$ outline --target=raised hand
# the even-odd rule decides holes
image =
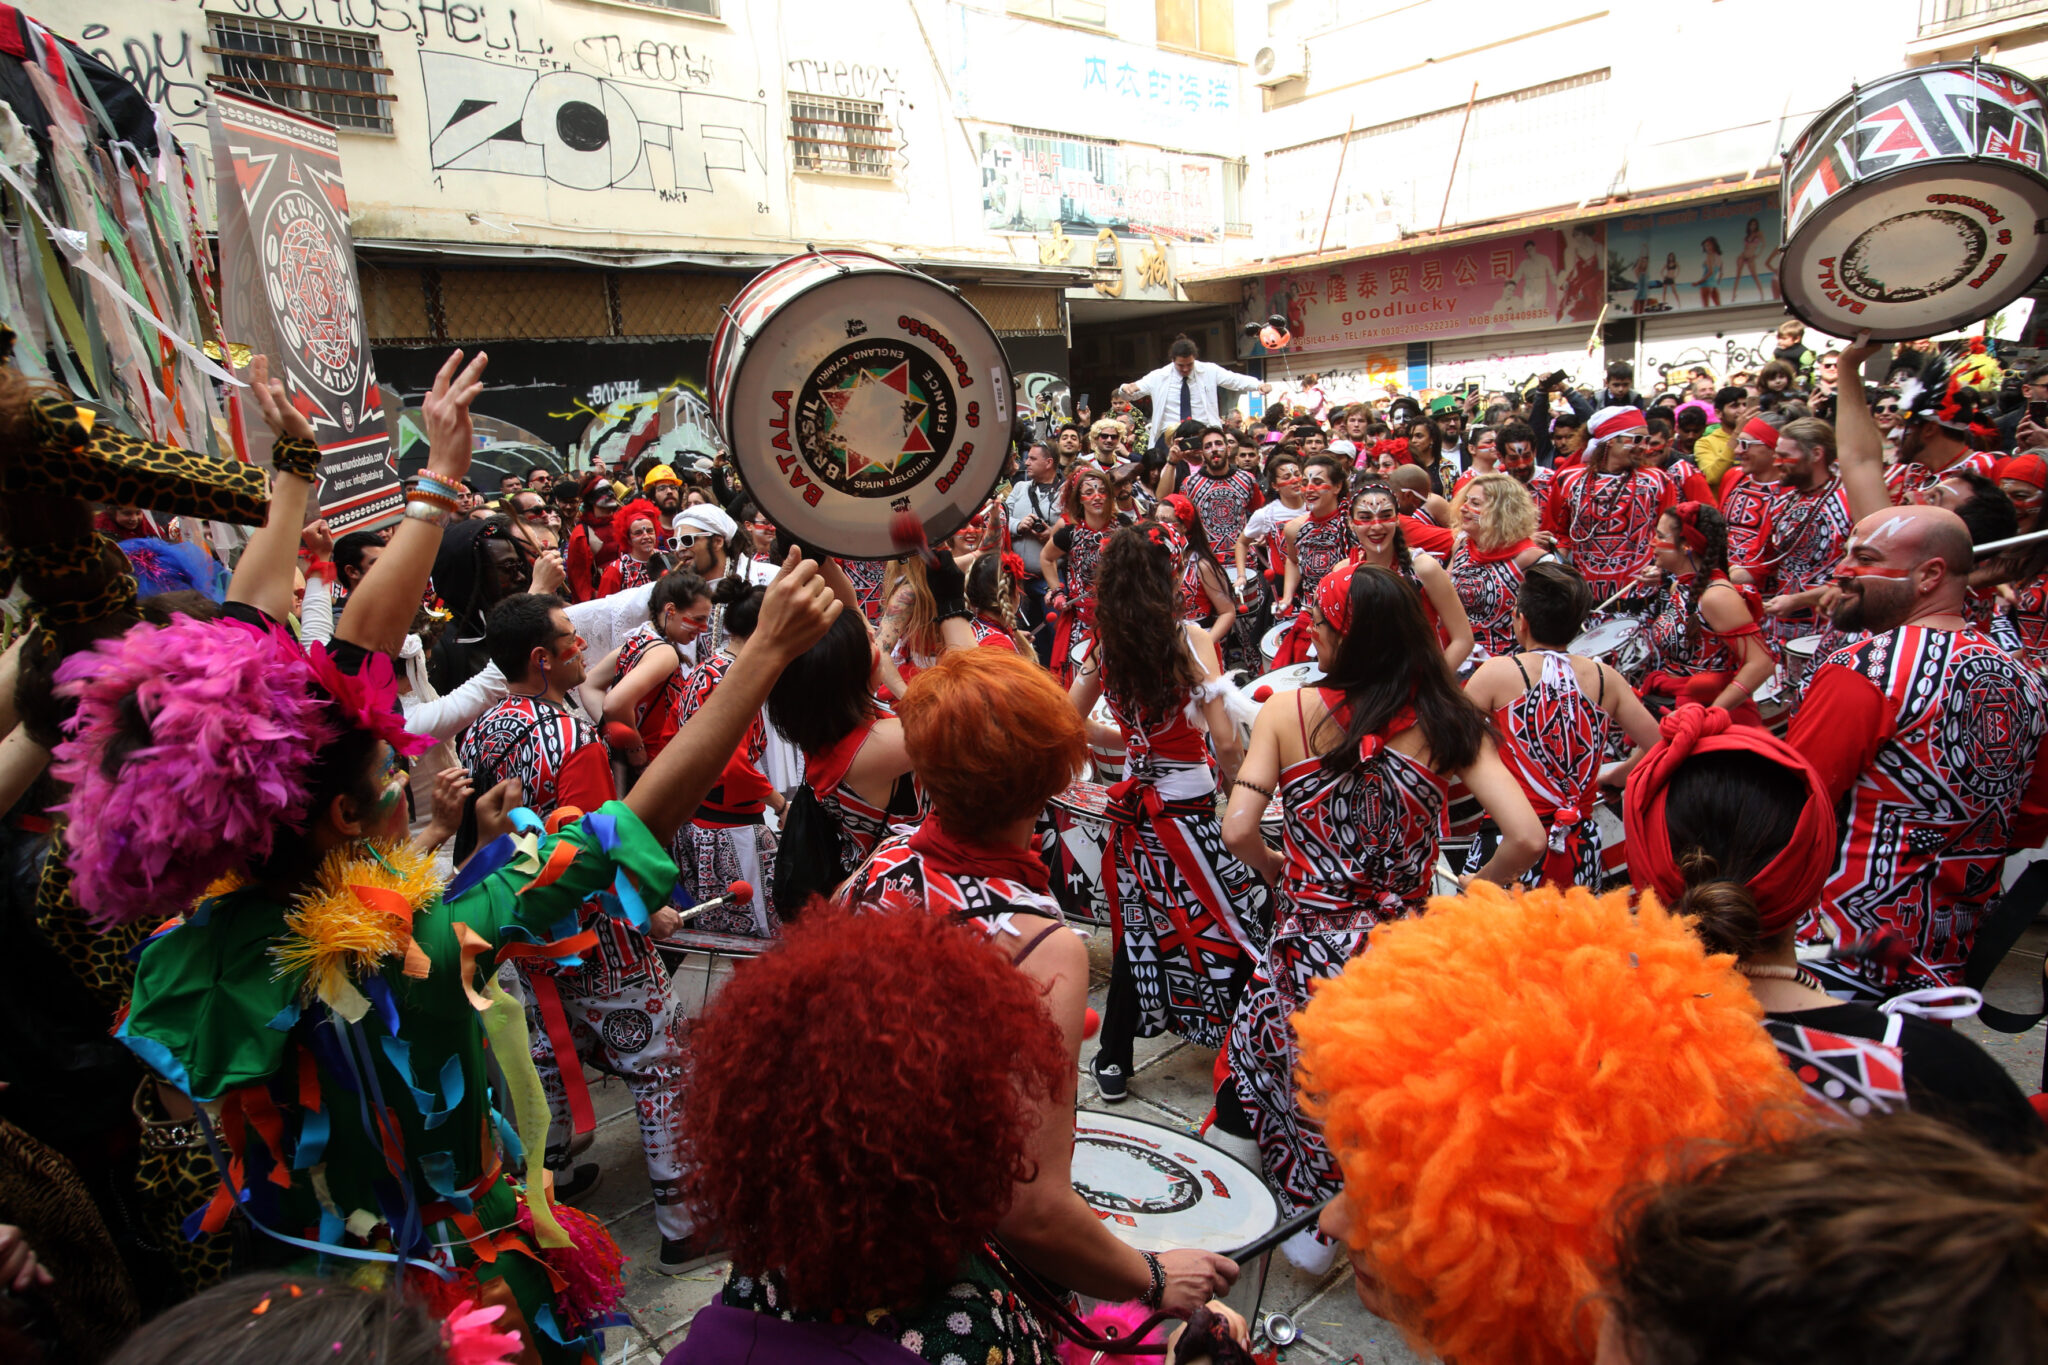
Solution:
[[[457,484],[467,475],[475,451],[470,406],[482,389],[481,376],[489,358],[481,350],[463,366],[464,352],[458,348],[448,358],[437,373],[433,386],[422,400],[422,421],[430,441],[428,471],[446,483]]]
[[[317,443],[312,425],[306,415],[289,402],[285,384],[280,380],[272,380],[267,356],[258,354],[251,357],[248,372],[250,385],[266,425],[277,435]]]

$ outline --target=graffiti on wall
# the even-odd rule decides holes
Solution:
[[[701,384],[681,377],[650,390],[631,380],[599,382],[564,409],[550,411],[549,416],[561,420],[587,419],[569,454],[573,467],[583,468],[599,462],[615,467],[623,458],[637,465],[651,459],[679,468],[701,467],[722,448]]]
[[[894,142],[897,167],[909,168],[913,157],[909,115],[915,107],[904,81],[902,66],[853,62],[841,59],[797,58],[785,62],[786,82],[791,92],[876,103],[883,106]]]
[[[645,85],[562,70],[543,72],[499,64],[463,54],[422,51],[419,58],[426,95],[431,167],[435,172],[467,171],[540,178],[578,190],[637,189],[681,200],[691,191],[710,193],[725,188],[766,198],[766,110],[762,102],[699,91]]]

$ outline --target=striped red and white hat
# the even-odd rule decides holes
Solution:
[[[1599,409],[1588,422],[1588,449],[1596,448],[1610,438],[1621,435],[1647,434],[1647,418],[1640,408],[1632,406],[1616,406]]]

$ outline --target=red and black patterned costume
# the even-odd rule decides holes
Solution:
[[[1214,479],[1203,469],[1198,467],[1178,485],[1178,491],[1188,497],[1195,507],[1210,546],[1219,557],[1228,554],[1243,531],[1250,516],[1264,501],[1256,477],[1248,470],[1232,470],[1222,479]]]
[[[690,924],[702,932],[773,936],[780,924],[771,890],[777,838],[764,822],[771,786],[759,766],[767,748],[767,724],[759,714],[692,819],[679,829],[671,849],[679,870],[683,903],[695,903],[719,895],[735,880],[745,880],[756,889],[752,903],[742,906],[727,905],[701,913]],[[678,724],[685,723],[706,703],[731,666],[734,657],[721,649],[691,671],[678,689]]]
[[[1476,644],[1486,657],[1502,657],[1514,654],[1518,647],[1512,624],[1524,571],[1517,557],[1534,544],[1527,539],[1493,553],[1475,551],[1470,535],[1459,536],[1446,568],[1470,621]]]
[[[2048,674],[2048,574],[2012,586],[2017,600],[2012,606],[2000,606],[1996,611],[1989,634],[2008,653],[2038,674]]]
[[[1018,652],[1015,635],[1005,624],[978,612],[969,623],[974,633],[978,647],[997,648]]]
[[[1532,682],[1519,655],[1510,654],[1524,680],[1526,691],[1494,712],[1500,754],[1548,829],[1548,853],[1521,877],[1522,885],[1597,886],[1600,880],[1601,839],[1592,811],[1600,796],[1598,777],[1605,760],[1609,716],[1598,703],[1604,696],[1604,673],[1601,698],[1586,698],[1568,654],[1560,651],[1541,651],[1541,674]],[[1495,839],[1474,839],[1464,870],[1475,874],[1491,854]]]
[[[1310,614],[1305,608],[1325,576],[1339,565],[1350,561],[1354,543],[1341,506],[1325,518],[1307,517],[1297,522],[1294,557],[1299,569],[1299,581],[1291,604],[1296,614],[1293,626],[1283,637],[1272,665],[1275,669],[1306,661],[1312,643]]]
[[[1289,1214],[1338,1191],[1343,1177],[1313,1121],[1301,1113],[1296,1098],[1297,1045],[1289,1019],[1308,1001],[1311,982],[1339,974],[1378,924],[1420,913],[1431,890],[1450,792],[1446,781],[1414,759],[1385,745],[1385,739],[1415,724],[1412,711],[1402,710],[1382,731],[1361,741],[1362,762],[1348,773],[1331,774],[1315,756],[1293,764],[1279,775],[1286,860],[1278,888],[1274,928],[1264,963],[1255,973],[1230,1029],[1229,1048],[1239,1093],[1258,1141],[1266,1179]],[[1320,693],[1332,716],[1325,730],[1345,725],[1344,695],[1324,688]],[[1304,720],[1304,748],[1311,748]]]
[[[834,559],[847,575],[853,587],[856,599],[871,626],[879,625],[884,609],[883,594],[888,561]]]
[[[1911,956],[1902,967],[1874,960],[1832,965],[1830,973],[1876,997],[1929,986],[1957,986],[1985,905],[1998,891],[2007,850],[2038,845],[2048,832],[2048,768],[2038,761],[2048,723],[2040,680],[1980,633],[1908,625],[1861,640],[1820,661],[1787,739],[1810,760],[1841,809],[1842,844],[1818,906],[1818,920],[1838,942],[1861,940],[1886,927],[1902,933]]]
[[[1846,491],[1838,476],[1811,493],[1787,489],[1772,503],[1764,539],[1763,561],[1769,593],[1796,594],[1831,582],[1854,524]],[[1817,608],[1771,619],[1767,633],[1777,644],[1816,632],[1827,625]]]
[[[1535,506],[1539,526],[1548,525],[1547,514],[1557,472],[1552,468],[1539,466],[1533,470],[1526,485]]]
[[[604,570],[601,577],[597,595],[601,597],[653,582],[656,576],[652,570],[652,560],[644,561],[635,558],[630,554],[623,554]]]
[[[1206,1047],[1220,1047],[1230,1023],[1238,992],[1267,935],[1270,916],[1268,888],[1223,844],[1216,808],[1216,780],[1205,733],[1190,716],[1204,699],[1199,694],[1164,719],[1131,715],[1106,691],[1109,709],[1126,742],[1126,777],[1109,790],[1111,836],[1104,880],[1118,964],[1127,967],[1136,998],[1135,1037],[1149,1037],[1168,1030]],[[1104,1045],[1112,1043],[1110,1021],[1105,1020]]]
[[[1966,468],[1988,478],[1996,478],[1996,468],[2002,456],[1999,452],[1971,451],[1947,467],[1938,471],[1916,461],[1894,463],[1886,468],[1884,476],[1887,489],[1894,506],[1911,502],[1916,494],[1923,494],[1949,474]]]
[[[1726,522],[1727,558],[1730,565],[1756,565],[1762,561],[1766,553],[1764,546],[1772,506],[1783,491],[1779,484],[1756,481],[1745,469],[1738,466],[1729,470],[1722,480],[1719,505]]]
[[[649,760],[657,757],[678,728],[683,717],[679,709],[684,672],[679,663],[659,685],[636,703],[633,723],[642,736]],[[650,649],[666,645],[673,647],[652,625],[637,627],[620,643],[614,677],[622,680],[641,662]]]
[[[873,721],[861,725],[826,750],[805,753],[804,779],[825,812],[837,822],[840,836],[842,871],[849,874],[868,856],[887,833],[891,818],[891,810],[876,807],[846,784],[851,765],[872,731]]]
[[[1120,526],[1115,522],[1100,532],[1084,524],[1063,523],[1054,533],[1054,542],[1061,552],[1058,571],[1066,605],[1058,614],[1051,659],[1052,670],[1063,687],[1069,685],[1094,640],[1095,586],[1104,547]]]
[[[1645,697],[1665,697],[1710,706],[1743,667],[1740,639],[1757,636],[1770,648],[1768,637],[1763,635],[1760,599],[1754,587],[1733,585],[1724,573],[1715,572],[1711,582],[1733,586],[1749,609],[1750,619],[1742,626],[1726,633],[1715,631],[1693,608],[1686,580],[1670,581],[1645,629],[1651,652],[1651,670],[1641,681],[1638,690]],[[1740,723],[1762,724],[1754,702],[1746,699],[1734,712]]]
[[[1634,583],[1637,573],[1651,562],[1651,542],[1660,514],[1678,501],[1677,487],[1663,469],[1634,468],[1622,473],[1595,473],[1583,463],[1557,474],[1547,504],[1546,524],[1587,582],[1596,600],[1601,600]]]
[[[552,1113],[547,1148],[550,1167],[565,1165],[571,1135],[593,1129],[595,1120],[579,1058],[582,1047],[600,1049],[607,1070],[624,1079],[633,1092],[653,1195],[656,1226],[663,1238],[685,1238],[695,1225],[680,1196],[681,1146],[678,1125],[685,1075],[680,1020],[665,971],[643,932],[590,900],[580,913],[581,929],[595,931],[595,951],[557,963],[529,956],[516,959],[525,994],[532,1053]],[[514,775],[523,781],[527,806],[544,817],[563,803],[594,811],[599,803],[584,794],[586,768],[601,768],[604,788],[611,786],[609,764],[595,729],[582,715],[530,696],[510,695],[495,704],[464,733],[458,752],[479,791]]]

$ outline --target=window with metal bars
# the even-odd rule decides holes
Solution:
[[[377,36],[216,14],[209,15],[211,42],[204,50],[215,57],[219,72],[209,79],[214,83],[320,119],[342,129],[391,133],[393,128],[388,77]]]
[[[804,94],[790,95],[791,135],[796,170],[885,178],[893,177],[895,141],[882,103]]]

